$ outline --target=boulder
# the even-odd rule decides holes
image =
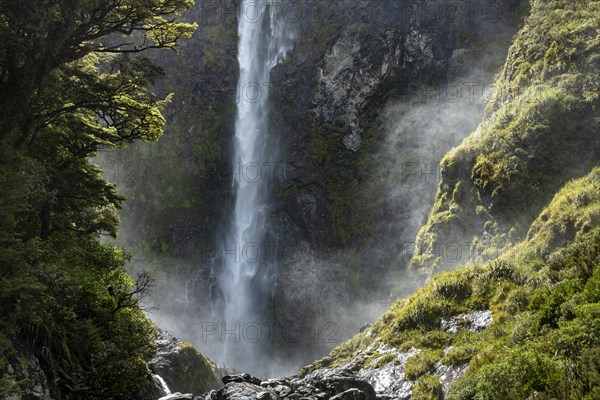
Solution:
[[[354,388],[353,388],[336,395],[330,398],[330,400],[366,400],[370,398],[362,391],[358,389]]]
[[[193,400],[194,396],[191,394],[174,393],[160,398],[159,400]]]
[[[218,370],[215,364],[202,354],[195,349],[191,344],[182,342],[167,332],[165,331],[159,331],[159,337],[156,342],[157,346],[157,354],[149,361],[149,367],[153,373],[161,377],[168,389],[173,392],[201,394],[221,387],[218,377]]]

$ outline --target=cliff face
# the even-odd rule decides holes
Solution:
[[[300,327],[305,332],[335,333],[332,337],[339,341],[354,333],[384,307],[391,290],[406,293],[418,284],[401,273],[408,261],[416,234],[431,205],[438,182],[437,164],[444,154],[477,126],[487,96],[484,90],[503,61],[512,35],[517,29],[524,11],[520,2],[509,2],[491,19],[487,2],[475,10],[453,6],[450,2],[436,1],[418,5],[392,1],[339,2],[308,20],[287,60],[276,68],[272,75],[273,91],[272,127],[279,138],[286,175],[279,187],[275,219],[284,243],[276,285],[276,315],[283,326]],[[304,360],[323,352],[332,342],[315,341],[312,335],[305,335],[299,343],[287,347],[303,349]]]

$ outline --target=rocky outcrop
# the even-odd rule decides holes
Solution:
[[[8,400],[51,400],[55,398],[51,393],[51,386],[44,371],[41,366],[38,358],[31,352],[24,350],[17,350],[11,353],[7,360],[7,364],[3,367],[0,373],[0,382],[1,388],[0,392],[4,395],[3,399]]]
[[[167,332],[161,330],[157,342],[157,351],[155,357],[150,360],[149,367],[153,374],[157,391],[162,395],[167,395],[178,392],[200,394],[221,386],[219,378],[220,372],[213,362],[197,351],[191,344],[180,341]]]
[[[597,99],[586,94],[590,87],[598,87],[597,61],[600,50],[600,40],[596,31],[582,28],[590,20],[588,4],[533,1],[531,15],[511,46],[503,69],[494,85],[495,89],[482,123],[464,142],[447,154],[441,162],[441,180],[432,210],[419,233],[411,266],[430,274],[471,262],[481,262],[498,257],[509,246],[524,239],[531,224],[554,195],[568,180],[582,176],[600,162],[600,143],[598,139]],[[443,253],[444,249],[458,244],[463,247],[460,262],[451,265]],[[554,21],[557,15],[569,14],[568,27]],[[550,32],[542,27],[551,26]]]
[[[466,393],[476,396],[503,391],[503,398],[528,398],[534,391],[551,393],[553,398],[567,398],[566,393],[579,393],[574,397],[582,397],[588,389],[579,389],[580,383],[558,387],[556,383],[541,384],[535,389],[529,386],[527,368],[535,369],[535,382],[559,382],[555,371],[564,371],[563,366],[579,362],[580,367],[594,369],[577,360],[592,344],[582,344],[576,331],[571,330],[574,325],[585,331],[588,325],[580,320],[592,321],[591,311],[598,303],[598,296],[589,296],[589,304],[580,304],[581,317],[558,314],[540,330],[536,321],[548,315],[548,303],[553,311],[566,307],[583,292],[596,285],[598,249],[600,203],[599,186],[600,166],[584,177],[569,182],[555,197],[530,227],[527,238],[504,253],[501,258],[481,265],[464,266],[455,271],[437,274],[413,295],[399,300],[374,324],[332,351],[331,355],[316,362],[301,372],[305,374],[341,368],[350,370],[370,383],[380,397],[398,399],[441,397],[447,395],[451,398]],[[569,295],[562,295],[562,287],[575,279],[588,283],[575,286]],[[554,322],[561,318],[570,319],[568,323]],[[561,350],[567,343],[571,346],[569,351]],[[546,360],[543,365],[533,366],[540,360]],[[497,376],[511,376],[498,381]]]

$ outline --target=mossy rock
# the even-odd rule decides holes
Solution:
[[[178,344],[177,350],[173,353],[166,356],[169,361],[166,369],[161,369],[160,373],[172,390],[184,393],[188,393],[201,394],[217,388],[221,386],[216,365],[204,355],[197,351],[193,345],[187,342],[183,342]]]

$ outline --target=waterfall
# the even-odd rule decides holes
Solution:
[[[161,376],[157,374],[153,374],[152,377],[155,383],[155,386],[160,390],[162,395],[168,395],[172,394],[172,393],[165,381]]]
[[[270,82],[270,71],[282,60],[292,43],[292,32],[286,25],[284,3],[270,0],[244,0],[241,5],[238,30],[239,37],[238,56],[240,70],[237,100],[237,115],[235,127],[235,141],[234,178],[235,202],[228,234],[223,247],[223,270],[219,277],[219,284],[225,300],[224,331],[224,362],[231,367],[255,370],[271,336],[267,331],[269,322],[273,320],[269,307],[276,268],[273,250],[274,240],[267,240],[268,232],[269,196],[272,189],[272,174],[267,172],[275,166],[277,150],[270,146],[269,115],[269,93],[273,86]]]

